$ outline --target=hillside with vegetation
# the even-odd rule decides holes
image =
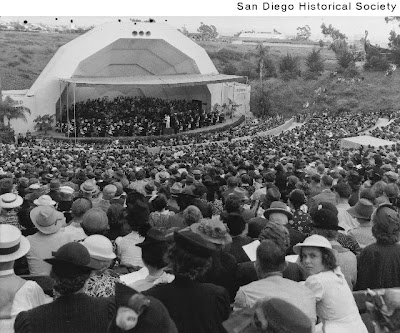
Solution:
[[[397,90],[400,85],[400,76],[396,70],[390,75],[385,75],[385,70],[375,71],[366,71],[359,65],[349,70],[343,70],[338,64],[337,55],[330,49],[318,45],[274,44],[264,47],[263,86],[261,90],[259,76],[260,70],[259,66],[260,49],[255,45],[243,45],[218,42],[198,42],[207,51],[220,73],[233,74],[247,76],[252,89],[252,109],[256,114],[279,113],[287,115],[294,114],[302,110],[308,111],[325,110],[334,111],[349,110],[367,112],[379,110],[397,110],[400,103],[400,95]],[[0,31],[0,74],[2,89],[6,90],[23,89],[29,89],[55,53],[58,48],[77,37],[77,34],[41,33],[18,32]],[[322,69],[310,76],[307,58],[313,50],[319,53]],[[281,64],[284,58],[290,62],[296,61],[295,76],[288,76]]]

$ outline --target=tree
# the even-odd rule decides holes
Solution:
[[[340,66],[345,69],[349,67],[350,65],[354,64],[354,57],[352,52],[345,50],[336,54],[337,61]]]
[[[296,78],[301,75],[299,63],[299,58],[296,56],[292,56],[291,54],[287,53],[287,55],[281,59],[279,66],[280,72],[284,80],[288,80]]]
[[[48,130],[51,130],[53,121],[54,121],[55,115],[51,115],[47,114],[46,115],[40,116],[40,115],[36,117],[33,121],[35,122],[35,130],[40,131],[44,131],[45,136],[46,135]]]
[[[189,34],[189,32],[185,26],[184,26],[180,29],[177,30],[180,31],[183,35],[188,36]]]
[[[251,96],[250,100],[251,106],[250,108],[255,116],[263,116],[272,115],[273,111],[272,112],[271,94],[269,90],[265,87],[260,85],[256,85],[255,87],[251,89]]]
[[[232,63],[228,63],[224,66],[223,71],[224,74],[233,75],[237,75],[238,70]]]
[[[263,81],[264,71],[263,73],[265,60],[268,50],[261,44],[263,43],[259,43],[256,48],[258,61],[259,67],[258,66],[259,72],[260,82],[261,88],[263,85]]]
[[[307,65],[309,71],[313,73],[319,73],[323,71],[324,69],[324,65],[320,52],[320,48],[319,50],[313,49],[306,57],[306,67]]]
[[[27,122],[27,119],[25,113],[29,113],[30,115],[30,110],[27,108],[18,104],[15,100],[8,96],[7,95],[3,101],[2,96],[0,91],[0,122],[4,123],[4,117],[6,117],[8,122],[7,126],[10,128],[11,127],[10,122],[13,119],[21,119]]]
[[[324,22],[321,26],[323,36],[328,36],[332,38],[332,42],[329,47],[331,49],[337,54],[345,51],[349,48],[348,47],[346,40],[347,40],[347,36],[331,25],[330,24],[328,28]]]
[[[214,40],[218,37],[218,33],[216,27],[213,25],[207,25],[202,22],[201,21],[200,26],[197,30],[202,36],[202,39],[207,41]]]
[[[328,36],[332,38],[332,40],[345,39],[347,39],[346,35],[342,33],[337,29],[335,28],[330,24],[328,28],[325,24],[326,23],[322,23],[321,27],[322,31],[322,33],[324,36]]]
[[[389,43],[388,45],[392,52],[393,62],[398,65],[400,65],[400,35],[398,34],[396,34],[396,32],[392,30],[390,33],[389,38]]]
[[[308,40],[311,35],[311,28],[307,25],[303,26],[305,27],[299,27],[297,28],[297,32],[296,39],[299,40],[304,40],[304,41]]]

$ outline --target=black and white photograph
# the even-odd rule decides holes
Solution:
[[[155,0],[153,16],[142,10],[106,8],[76,11],[77,15],[53,15],[53,10],[35,11],[30,15],[15,15],[16,10],[0,15],[0,333],[367,333],[400,332],[400,69],[400,3],[367,1],[329,2],[224,2],[213,11],[209,0],[189,8],[171,6],[162,16]]]

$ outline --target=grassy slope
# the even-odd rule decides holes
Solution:
[[[324,48],[321,53],[325,63],[325,72],[318,81],[306,81],[300,79],[287,82],[283,82],[279,79],[270,79],[265,82],[270,87],[275,109],[287,113],[291,113],[301,109],[303,104],[308,100],[311,104],[316,98],[314,90],[320,87],[327,89],[325,105],[329,108],[345,107],[357,111],[367,111],[391,108],[396,110],[400,104],[400,95],[397,90],[400,85],[400,76],[396,70],[391,77],[385,77],[383,73],[376,73],[362,72],[361,75],[366,79],[362,82],[351,85],[344,83],[336,83],[336,79],[329,79],[329,72],[335,70],[336,62],[333,52]],[[0,74],[3,90],[20,89],[29,89],[59,47],[77,37],[77,34],[43,34],[0,31]],[[212,55],[222,49],[231,50],[237,59],[228,61],[240,70],[249,65],[255,66],[255,59],[253,55],[255,51],[255,46],[249,45],[238,45],[223,43],[204,42],[200,44]],[[312,48],[291,46],[273,46],[268,49],[273,62],[278,63],[280,57],[290,53],[299,57],[301,62],[301,69],[305,70],[304,58],[310,52]],[[225,64],[218,59],[212,57],[218,70],[222,72]]]

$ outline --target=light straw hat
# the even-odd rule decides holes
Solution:
[[[324,237],[319,235],[311,235],[304,240],[303,243],[299,243],[294,246],[293,245],[293,249],[294,253],[300,255],[301,249],[303,247],[314,247],[325,248],[335,253],[330,242]]]
[[[21,231],[17,227],[7,224],[0,224],[0,262],[10,262],[20,258],[24,256],[29,251],[30,247],[30,243],[26,237],[22,236]]]
[[[12,193],[6,193],[0,196],[0,207],[3,208],[13,208],[18,207],[22,205],[23,201],[22,197],[16,194]]]

